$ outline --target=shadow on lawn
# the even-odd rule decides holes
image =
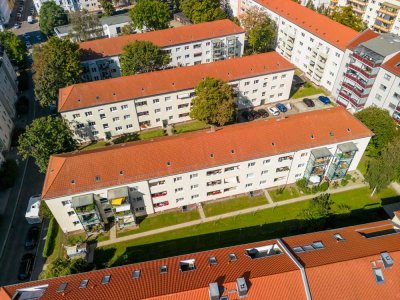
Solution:
[[[178,239],[159,242],[151,244],[140,245],[127,247],[124,253],[119,257],[115,261],[110,267],[150,260],[207,250],[275,238],[305,233],[315,231],[359,224],[387,219],[388,217],[380,206],[380,202],[375,205],[369,206],[364,208],[333,216],[327,219],[314,221],[312,222],[298,219],[267,224],[263,224],[256,226],[200,235]],[[104,249],[100,248],[95,251],[95,261],[97,268],[101,268],[112,259],[116,251],[116,248],[110,248]],[[217,229],[219,222],[224,222],[224,220],[214,222]]]

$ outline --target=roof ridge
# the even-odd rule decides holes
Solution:
[[[52,155],[49,160],[48,167],[42,191],[42,195],[41,198],[43,198],[50,189],[61,170],[66,161],[66,159],[67,158],[63,157]],[[52,159],[53,161],[55,159],[62,159],[62,164],[59,166],[57,171],[52,180],[50,184],[46,184],[48,178],[47,174],[49,174],[49,170],[51,172],[49,169],[52,164],[51,163]]]
[[[62,111],[61,110],[67,101],[68,98],[72,92],[76,84],[72,84],[72,85],[65,87],[59,89],[58,106],[58,111]],[[60,100],[62,98],[61,95],[61,94],[64,91],[68,92],[67,93],[67,95],[64,95],[62,103]]]

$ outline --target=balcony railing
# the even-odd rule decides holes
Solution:
[[[352,104],[358,108],[362,108],[364,105],[365,104],[360,104],[354,99],[350,97],[352,96],[346,95],[342,90],[339,94],[339,96],[347,100],[352,103]]]
[[[341,84],[343,85],[342,86],[356,94],[359,98],[364,98],[368,97],[368,94],[364,93],[363,91],[359,91],[358,89],[351,85],[345,82]]]
[[[371,58],[368,59],[363,57],[358,54],[354,52],[352,55],[354,58],[371,67],[372,68],[373,68],[378,65],[381,63],[377,63]]]
[[[372,86],[373,85],[368,85],[355,76],[352,75],[348,73],[347,74],[346,72],[345,77],[356,83],[361,87],[365,89],[371,88]]]
[[[396,19],[392,19],[388,20],[384,18],[378,16],[377,18],[376,16],[376,20],[381,21],[381,22],[389,25],[393,25],[395,20]]]
[[[383,32],[388,33],[390,31],[390,27],[388,28],[377,24],[373,24],[373,27]]]
[[[384,6],[382,7],[377,11],[380,13],[385,14],[390,16],[395,17],[397,16],[398,10],[392,9]]]
[[[352,64],[349,64],[349,68],[354,70],[360,73],[366,77],[366,78],[371,79],[376,77],[376,73],[375,75],[373,75],[370,73]]]

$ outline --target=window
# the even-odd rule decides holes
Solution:
[[[171,100],[171,98],[172,97],[168,96],[166,97],[165,98],[166,103],[167,102]]]
[[[391,76],[389,74],[385,73],[384,76],[385,81],[386,80],[390,80],[391,78]]]
[[[380,94],[376,94],[375,97],[376,100],[380,101],[382,98],[382,96]]]
[[[270,159],[267,159],[263,161],[263,164],[267,164],[270,163]]]
[[[128,105],[121,105],[121,109],[124,110],[128,109]]]
[[[174,182],[181,181],[182,179],[182,178],[180,175],[179,177],[175,177],[174,180]]]
[[[210,258],[209,256],[209,265],[217,265],[218,261],[217,263],[217,260],[215,256],[211,256]]]
[[[289,171],[289,167],[287,166],[283,167],[281,167],[276,169],[277,174],[278,172],[282,172]]]
[[[379,285],[380,284],[384,283],[384,278],[383,273],[381,268],[373,268],[373,272],[375,276],[376,281]]]
[[[176,188],[175,191],[175,193],[179,193],[183,192],[183,188],[181,186],[180,188]]]
[[[304,157],[308,155],[308,154],[309,153],[305,152],[301,154],[301,157]]]
[[[153,104],[159,103],[159,99],[153,99]]]
[[[268,173],[268,170],[263,170],[261,173],[261,175],[264,175]]]
[[[110,111],[112,112],[117,111],[117,107],[110,107]]]
[[[198,177],[198,173],[194,173],[190,175],[190,179],[193,179]]]
[[[198,189],[199,185],[197,184],[191,186],[191,190],[193,190]]]
[[[303,162],[302,164],[298,164],[298,168],[304,167],[305,164]]]
[[[74,221],[73,224],[75,226],[79,224],[81,222],[77,221]]]
[[[185,198],[181,197],[176,199],[176,203],[184,201],[184,199]]]
[[[276,80],[278,77],[279,76],[273,76],[273,80]]]
[[[254,178],[255,177],[254,173],[250,173],[246,175],[246,178]]]
[[[188,50],[189,48],[189,46],[185,46],[184,49],[184,50]]]
[[[117,131],[121,131],[122,130],[122,126],[119,126],[114,129]]]
[[[142,106],[146,106],[147,105],[147,101],[139,101],[141,102],[137,102],[134,104],[138,107]]]
[[[250,162],[249,164],[248,162],[248,167],[252,167],[255,166],[255,162]]]
[[[257,92],[257,89],[256,89],[252,91],[253,94]]]
[[[105,275],[102,279],[101,283],[104,284],[108,284],[110,280],[111,276],[112,275]]]
[[[199,196],[197,193],[196,195],[192,195],[191,198],[191,199],[195,199],[199,197]]]
[[[155,109],[154,112],[155,114],[156,112],[156,114],[161,112],[161,109],[157,108],[159,109]]]
[[[71,200],[64,200],[66,201],[62,201],[62,205],[64,206],[71,203]]]
[[[175,49],[177,53],[178,52],[182,50],[180,49],[182,48],[178,47]]]
[[[73,211],[69,211],[68,214],[68,216],[74,215],[76,213]]]
[[[132,117],[129,115],[124,115],[124,120],[130,119]]]
[[[86,112],[85,111],[85,116],[92,116],[92,112],[90,111]]]
[[[171,111],[172,110],[172,106],[168,106],[170,107],[166,107],[166,111]]]
[[[162,274],[167,273],[168,268],[167,267],[166,265],[161,265],[160,268],[160,273]]]
[[[79,288],[86,288],[89,281],[88,279],[85,279],[81,281],[79,285]]]
[[[247,86],[251,83],[248,81],[243,84],[246,86]]]
[[[287,176],[284,176],[280,177],[274,178],[274,182],[280,181],[285,179],[286,177]]]
[[[302,176],[302,175],[303,174],[299,173],[295,175],[295,178],[298,178]]]
[[[385,85],[381,84],[380,84],[380,88],[382,91],[386,91],[386,87],[387,88]]]
[[[134,279],[138,279],[140,277],[141,271],[142,270],[134,270],[132,273],[132,278]]]
[[[129,125],[126,125],[127,130],[128,129],[133,128],[133,125],[131,124],[127,124]]]
[[[338,233],[337,233],[332,236],[336,239],[334,240],[341,241],[345,241],[344,237],[340,234]]]
[[[193,48],[196,49],[200,48],[201,46],[200,42],[199,44],[197,44],[193,45]]]
[[[230,262],[233,262],[237,260],[237,257],[235,253],[230,253],[228,256]]]
[[[111,120],[113,120],[113,122],[118,122],[119,121],[119,117],[115,117]]]
[[[80,117],[80,114],[73,114],[73,118],[75,119]]]
[[[286,78],[286,74],[282,74],[284,75],[281,75],[281,79],[282,79]]]
[[[105,119],[106,118],[105,114],[100,114],[100,119]]]
[[[248,188],[252,186],[254,184],[251,183],[249,183],[245,185],[245,188]]]
[[[254,84],[257,84],[259,81],[260,80],[254,80]]]
[[[341,55],[337,52],[336,51],[335,56],[339,58],[340,56]]]
[[[281,162],[287,160],[292,160],[293,158],[293,156],[285,156],[278,158],[278,161]]]
[[[103,128],[106,129],[110,128],[109,127],[109,125],[107,124],[103,124]]]

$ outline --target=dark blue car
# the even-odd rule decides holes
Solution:
[[[278,110],[283,113],[288,111],[287,110],[287,109],[285,105],[281,103],[279,103],[275,105]]]
[[[324,96],[319,96],[318,98],[322,103],[326,104],[326,105],[331,103],[330,99],[328,97]]]

